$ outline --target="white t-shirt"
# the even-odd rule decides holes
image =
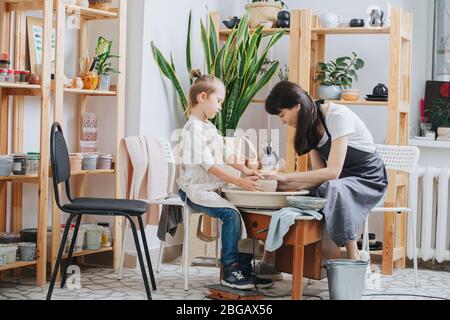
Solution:
[[[352,111],[347,106],[330,103],[327,115],[325,121],[332,138],[332,141],[342,137],[347,136],[349,146],[359,150],[371,153],[377,151],[371,134],[361,119]],[[317,147],[321,147],[328,141],[328,136],[326,132]]]

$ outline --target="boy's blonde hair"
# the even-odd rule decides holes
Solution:
[[[204,92],[208,94],[208,95],[216,92],[221,89],[225,92],[225,86],[221,80],[216,77],[212,75],[203,75],[199,69],[193,69],[190,74],[192,79],[196,79],[190,89],[189,94],[189,107],[188,111],[190,115],[192,109],[199,103],[197,97],[200,93]]]

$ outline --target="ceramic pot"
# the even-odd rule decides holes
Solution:
[[[84,86],[83,79],[82,81],[81,77],[73,77],[71,80],[71,88],[76,89],[82,89]]]
[[[111,90],[110,89],[111,80],[111,76],[109,75],[100,75],[99,78],[98,90],[107,91]]]
[[[342,91],[341,87],[337,86],[329,86],[321,85],[320,87],[319,85],[318,95],[319,99],[328,100],[339,100],[341,99]]]
[[[321,15],[320,14],[319,18],[321,26],[325,28],[333,28],[339,26],[342,22],[342,17],[334,13],[329,13]]]
[[[373,93],[373,95],[376,96],[388,96],[388,89],[384,84],[380,83],[374,88]]]

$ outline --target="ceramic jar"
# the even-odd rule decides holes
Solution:
[[[327,28],[332,28],[337,27],[343,22],[342,17],[334,13],[326,13],[328,14],[323,14],[319,16],[320,23],[322,27]]]

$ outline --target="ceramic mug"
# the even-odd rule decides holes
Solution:
[[[321,26],[325,28],[331,28],[339,26],[343,21],[342,17],[334,13],[329,13],[321,15],[320,14],[319,18]]]

